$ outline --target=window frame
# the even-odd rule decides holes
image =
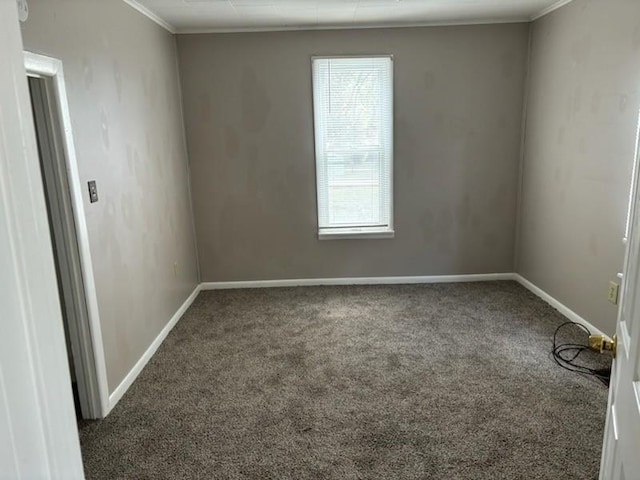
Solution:
[[[395,237],[394,220],[394,168],[395,146],[395,103],[394,54],[349,54],[347,55],[311,55],[311,91],[313,122],[314,157],[316,197],[316,214],[318,238],[322,240],[343,239],[390,239]],[[389,59],[391,63],[390,76],[391,90],[389,99],[390,103],[391,143],[389,163],[389,220],[387,226],[379,227],[362,226],[340,227],[320,227],[320,209],[318,175],[318,155],[316,129],[316,112],[314,72],[314,64],[316,60],[351,59],[367,58],[384,58]]]

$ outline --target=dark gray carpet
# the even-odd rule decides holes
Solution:
[[[514,282],[487,283],[407,286],[324,287],[202,292],[125,396],[105,420],[81,424],[81,439],[87,478],[92,479],[538,479],[597,479],[608,390],[596,381],[559,369],[550,357],[551,334],[565,318]]]

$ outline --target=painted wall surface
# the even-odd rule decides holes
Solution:
[[[523,97],[528,49],[528,24],[482,26],[196,35],[178,35],[178,45],[192,177],[193,198],[202,281],[258,280],[263,279],[488,273],[513,271]],[[382,240],[317,240],[317,225],[311,73],[311,55],[394,54],[395,87],[395,239]]]
[[[85,203],[110,391],[115,389],[196,286],[197,270],[188,179],[188,166],[182,119],[179,81],[174,37],[120,0],[29,0],[30,15],[22,30],[26,50],[61,59],[63,63],[80,176],[83,181],[96,180],[101,201],[92,205],[85,197]],[[178,262],[178,274],[174,275],[174,262]]]
[[[622,269],[624,253],[623,244],[640,101],[640,2],[633,0],[575,1],[535,22],[533,26],[530,89],[528,107],[517,270],[521,274],[599,328],[608,333],[614,333],[617,308],[607,301],[607,285]]]

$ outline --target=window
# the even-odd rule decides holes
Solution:
[[[333,238],[393,238],[392,191],[393,138],[393,63],[391,56],[352,58],[313,58],[313,80],[319,235],[320,239]]]

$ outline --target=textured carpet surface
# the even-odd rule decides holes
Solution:
[[[485,283],[406,286],[318,287],[202,292],[112,413],[102,421],[81,423],[80,432],[87,479],[504,479],[597,479],[608,390],[596,381],[559,369],[550,356],[551,336],[564,317],[514,282]]]

